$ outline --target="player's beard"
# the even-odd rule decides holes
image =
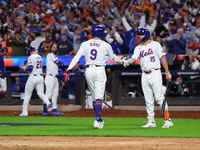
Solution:
[[[58,51],[52,51],[53,54],[56,55],[58,54]]]

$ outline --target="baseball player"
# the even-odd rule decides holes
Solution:
[[[149,127],[156,127],[156,124],[154,118],[155,113],[154,112],[154,99],[159,105],[161,109],[163,101],[164,100],[164,96],[162,90],[162,76],[160,68],[161,68],[160,61],[161,60],[165,71],[167,80],[171,80],[171,75],[168,68],[168,64],[166,60],[166,55],[160,44],[157,42],[150,40],[150,34],[149,30],[144,28],[140,28],[138,32],[139,37],[141,44],[136,47],[134,51],[134,53],[130,59],[125,62],[124,66],[128,66],[128,64],[132,63],[138,59],[139,59],[142,72],[142,76],[141,80],[142,88],[144,95],[146,105],[146,109],[148,116],[147,115],[148,121],[148,123],[142,127],[146,128]],[[161,128],[168,128],[173,126],[173,124],[171,118],[170,120],[167,103],[165,108],[164,115],[164,124]]]
[[[26,76],[22,76],[18,78],[20,79],[19,80],[20,92],[20,100],[21,98],[23,101],[24,97],[25,92],[24,94],[25,90],[25,86],[28,79],[28,77]],[[27,60],[24,61],[24,66],[20,67],[19,72],[25,72],[25,70],[23,69],[26,65],[27,67]]]
[[[0,44],[0,72],[6,72],[6,68],[4,64],[4,60],[3,57],[4,56],[8,53],[8,48],[6,47],[2,47],[2,44]],[[3,99],[5,96],[7,90],[7,86],[6,77],[0,77],[0,99]]]
[[[107,57],[108,56],[112,59],[117,63],[122,64],[124,63],[124,60],[119,59],[113,52],[112,48],[109,44],[102,40],[105,36],[106,35],[104,27],[100,25],[94,25],[91,31],[93,38],[89,40],[82,43],[80,47],[80,48],[75,56],[72,60],[70,64],[67,69],[67,72],[72,69],[82,56],[84,56],[86,64],[86,69],[85,73],[86,81],[87,83],[93,99],[93,106],[95,114],[94,128],[98,128],[100,129],[104,127],[104,122],[101,116],[102,106],[102,102],[104,97],[106,80],[107,80],[105,69]]]
[[[46,91],[46,96],[49,97],[47,98],[52,100],[52,106],[53,110],[52,115],[63,115],[63,113],[59,112],[57,109],[57,100],[59,93],[59,83],[57,78],[58,74],[58,66],[63,66],[63,63],[58,59],[56,55],[57,55],[58,51],[58,47],[56,43],[53,43],[50,48],[50,50],[51,52],[47,55],[46,60],[46,75],[45,79]],[[42,114],[44,116],[49,115],[46,111],[45,109]]]
[[[36,89],[37,93],[39,97],[39,98],[43,100],[43,102],[47,104],[49,113],[51,113],[52,109],[51,110],[52,105],[45,94],[44,93],[44,79],[42,70],[43,66],[43,64],[42,66],[43,61],[41,57],[41,56],[36,53],[36,49],[34,47],[30,46],[27,50],[29,55],[30,55],[28,58],[27,66],[23,68],[26,71],[30,72],[28,79],[25,86],[25,95],[23,103],[22,114],[19,115],[22,116],[28,116],[28,107],[30,99],[32,95],[33,90]]]

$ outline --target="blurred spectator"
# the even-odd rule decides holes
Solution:
[[[35,39],[30,43],[30,47],[31,46],[35,47],[37,53],[38,53],[38,49],[40,45],[44,40],[45,42],[45,38],[41,36],[41,33],[42,31],[39,27],[37,30],[36,28],[35,35],[36,36]]]
[[[57,43],[58,45],[58,55],[71,55],[75,53],[77,51],[74,51],[74,49],[73,45],[70,41],[70,40],[67,39],[68,35],[66,32],[62,32],[64,33],[61,33],[61,40]]]
[[[160,36],[156,36],[154,40],[155,40],[155,41],[160,43],[164,51],[166,51],[166,46],[164,42],[163,42],[161,37]]]
[[[48,53],[50,53],[50,48],[53,43],[51,36],[50,32],[49,34],[48,32],[45,36],[45,40],[41,42],[38,48],[38,51],[41,56],[47,56]]]
[[[6,72],[6,68],[4,64],[4,59],[3,58],[6,54],[7,52],[8,54],[8,50],[7,47],[2,47],[2,44],[0,44],[0,72]],[[7,89],[7,84],[6,77],[0,77],[0,99],[3,99],[6,93]]]
[[[183,32],[183,37],[186,38],[187,43],[186,44],[186,54],[192,53],[194,54],[198,54],[198,44],[196,44],[200,41],[199,40],[193,32],[189,31],[188,32],[188,27],[186,23],[183,23],[182,27],[184,34]]]
[[[12,85],[12,92],[19,92],[20,90],[19,81],[19,77],[15,77],[15,81]]]
[[[27,44],[23,38],[22,37],[22,33],[20,31],[16,31],[18,32],[15,32],[15,37],[13,39],[11,38],[6,41],[6,45],[12,47],[12,54],[10,55],[15,56],[26,56],[26,49],[25,49],[27,45]]]
[[[181,67],[181,70],[199,70],[200,68],[200,63],[197,58],[196,58],[194,54],[191,53],[189,54],[186,56],[185,55],[184,61]],[[199,79],[199,76],[190,76],[190,79],[194,80]]]
[[[9,38],[10,40],[10,35],[8,34],[4,34],[3,39],[2,43],[1,41],[2,47],[7,47],[8,49],[9,54],[8,52],[5,56],[6,57],[11,57],[12,55],[11,56],[12,52],[12,47],[6,45],[6,42]]]
[[[183,82],[183,78],[180,76],[179,76],[174,80],[176,81],[172,81],[168,84],[170,84],[169,87],[169,94],[171,97],[180,96],[189,96],[189,89],[187,84]]]
[[[183,29],[178,29],[177,32],[176,37],[175,35],[174,38],[170,32],[170,38],[171,40],[168,45],[168,53],[171,53],[175,55],[186,54],[186,38],[183,37]]]
[[[110,43],[110,44],[112,47],[114,53],[117,54],[122,54],[122,48],[123,40],[120,35],[116,30],[116,27],[109,27],[104,29],[107,31],[107,34],[105,38],[108,43]]]
[[[129,50],[128,54],[133,54],[134,52],[135,47],[140,44],[139,35],[138,36],[137,31],[136,29],[133,37],[132,37],[129,43]]]
[[[72,75],[69,79],[69,81],[65,84],[67,84],[67,88],[68,98],[71,99],[75,99],[75,94],[76,88],[75,87],[76,83],[75,85],[76,79],[76,77],[72,77]],[[74,73],[79,72],[83,72],[80,68],[79,63],[77,63],[73,68],[71,71]]]

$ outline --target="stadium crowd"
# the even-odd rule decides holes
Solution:
[[[91,38],[91,27],[95,24],[103,24],[107,32],[105,40],[111,44],[115,54],[132,54],[135,47],[140,43],[138,37],[137,32],[138,28],[145,27],[150,31],[153,40],[160,42],[164,49],[169,53],[176,55],[183,54],[187,55],[191,53],[197,55],[199,54],[200,44],[199,45],[200,33],[200,0],[133,0],[31,0],[0,0],[0,42],[2,43],[2,47],[7,47],[9,52],[6,56],[8,57],[17,56],[27,56],[26,48],[33,45],[41,56],[45,56],[50,52],[49,48],[53,42],[58,43],[59,55],[74,55],[78,50],[81,43]]]

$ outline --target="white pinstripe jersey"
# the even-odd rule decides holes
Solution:
[[[50,74],[54,75],[54,76],[58,74],[58,67],[56,63],[54,62],[58,59],[57,56],[55,54],[51,53],[49,53],[46,57],[46,74]]]

